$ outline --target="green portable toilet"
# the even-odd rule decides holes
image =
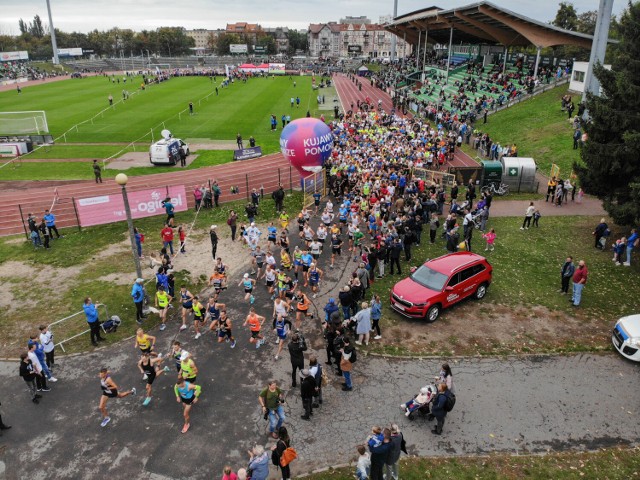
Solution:
[[[502,165],[500,161],[495,161],[483,160],[481,162],[483,169],[483,175],[482,186],[485,187],[493,183],[497,183],[497,185],[500,185],[502,178]]]

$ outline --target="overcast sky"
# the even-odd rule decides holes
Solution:
[[[182,26],[188,29],[200,28],[213,29],[224,27],[228,23],[243,21],[260,24],[265,27],[282,26],[304,30],[310,23],[336,21],[347,15],[356,16],[365,15],[376,22],[381,15],[392,14],[394,0],[232,0],[223,2],[218,0],[179,0],[175,1],[141,0],[50,0],[54,23],[57,29],[69,32],[74,31],[88,32],[94,29],[107,30],[113,27],[128,28],[138,31],[144,29],[154,29],[161,26]],[[18,22],[20,18],[30,22],[37,13],[47,25],[48,23],[46,0],[0,0],[0,34],[19,35]],[[494,4],[545,22],[554,18],[559,5],[559,0],[492,0]],[[398,0],[398,16],[406,13],[433,5],[448,8],[470,4],[474,0]],[[599,0],[576,0],[572,2],[579,13],[589,10],[598,10]],[[619,14],[628,2],[624,0],[615,0],[614,13]]]

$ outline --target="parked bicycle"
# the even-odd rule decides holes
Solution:
[[[499,183],[495,182],[489,185],[489,191],[493,194],[499,196],[504,196],[509,194],[509,187],[507,184],[503,183],[497,184]]]

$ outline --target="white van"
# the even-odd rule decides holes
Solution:
[[[167,138],[159,141],[151,145],[149,153],[150,159],[150,163],[154,165],[174,165],[178,163],[182,156],[187,157],[190,153],[188,145],[180,139],[174,138]]]
[[[633,361],[640,361],[640,315],[636,314],[623,317],[617,321],[612,333],[612,342],[617,351],[626,358]]]

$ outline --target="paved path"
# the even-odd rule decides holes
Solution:
[[[561,207],[557,207],[543,199],[534,201],[534,205],[539,209],[543,217],[548,216],[567,216],[582,215],[591,216],[607,216],[608,214],[604,211],[601,201],[594,197],[588,196],[584,196],[582,203],[572,202],[570,201]],[[525,200],[509,200],[506,198],[493,201],[490,211],[492,217],[520,216],[523,218],[530,201]]]

